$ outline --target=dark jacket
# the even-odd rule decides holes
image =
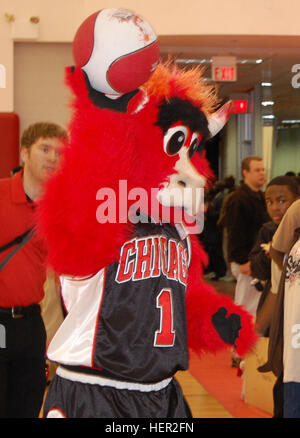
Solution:
[[[260,229],[254,246],[250,252],[249,257],[252,275],[255,278],[263,282],[263,286],[261,290],[261,296],[258,305],[257,310],[257,314],[262,306],[267,296],[270,292],[271,284],[271,259],[265,253],[265,252],[261,246],[261,244],[271,242],[278,225],[271,221],[270,221],[262,225]],[[268,334],[268,330],[265,335],[266,337]]]
[[[271,221],[267,222],[268,223],[263,224],[259,231],[255,244],[252,249],[249,255],[249,259],[251,264],[251,270],[254,277],[260,280],[269,280],[271,277],[271,259],[267,256],[266,256],[265,252],[261,246],[261,244],[271,242],[278,225]]]
[[[256,192],[250,189],[244,182],[235,192],[229,201],[226,210],[227,217],[226,221],[228,233],[228,260],[232,262],[233,261],[239,264],[245,264],[249,259],[249,254],[256,240],[259,230],[264,223],[270,220],[267,212],[263,193],[260,191]]]

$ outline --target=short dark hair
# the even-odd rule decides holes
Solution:
[[[258,156],[254,155],[251,155],[246,157],[242,160],[241,167],[242,173],[244,169],[245,170],[249,171],[250,169],[250,165],[251,161],[262,161],[262,158]]]
[[[285,176],[278,176],[274,178],[267,184],[266,189],[271,186],[276,185],[287,186],[290,192],[297,197],[298,196],[300,196],[300,192],[299,185],[296,179],[296,178],[289,176],[283,175]]]
[[[33,144],[40,138],[51,138],[55,137],[59,138],[63,140],[67,139],[67,132],[60,126],[54,123],[42,122],[38,122],[29,126],[23,133],[21,139],[21,147],[30,148],[32,144]]]

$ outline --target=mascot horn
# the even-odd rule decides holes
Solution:
[[[199,219],[201,204],[196,196],[205,186],[211,174],[204,152],[205,141],[217,133],[225,124],[230,114],[230,102],[216,112],[218,101],[214,89],[202,81],[201,69],[184,71],[172,65],[159,63],[157,38],[149,24],[133,12],[122,9],[104,9],[92,15],[81,25],[74,39],[74,55],[76,67],[66,69],[66,80],[74,95],[72,119],[69,126],[70,136],[65,148],[60,169],[47,183],[39,208],[39,231],[47,243],[50,265],[60,274],[62,295],[66,316],[48,348],[48,358],[59,364],[56,375],[51,383],[44,408],[44,417],[116,417],[181,418],[191,416],[179,385],[173,376],[179,370],[187,370],[189,365],[189,348],[199,353],[235,348],[239,356],[247,353],[256,341],[252,316],[203,281],[203,271],[207,258],[190,222],[185,224],[185,212],[188,219]]]

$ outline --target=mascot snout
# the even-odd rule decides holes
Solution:
[[[185,209],[190,216],[195,216],[200,212],[203,199],[203,192],[206,181],[205,177],[198,172],[189,158],[187,148],[182,148],[179,154],[179,158],[176,163],[175,168],[175,172],[170,176],[169,181],[158,193],[158,199],[161,204],[167,207],[180,207]]]

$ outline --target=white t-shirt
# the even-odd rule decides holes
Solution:
[[[283,355],[284,373],[284,382],[296,382],[300,383],[300,237],[292,248],[288,256],[285,284],[284,307],[284,351]]]

